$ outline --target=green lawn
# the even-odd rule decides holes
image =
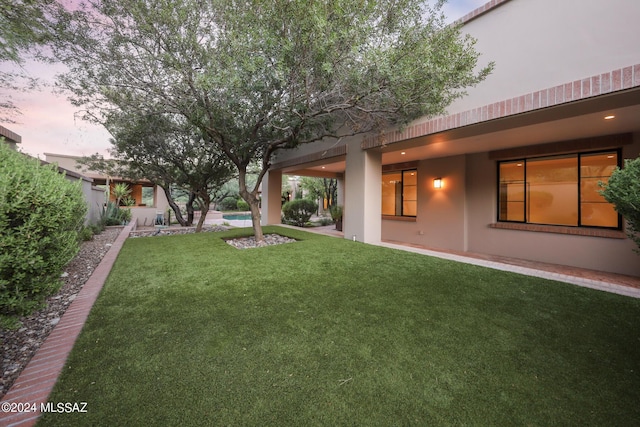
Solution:
[[[282,228],[265,228],[300,240],[296,243],[241,251],[226,244],[221,238],[251,233],[246,229],[221,233],[128,239],[55,388],[49,402],[87,402],[87,414],[46,414],[39,425],[145,426],[212,425],[334,426],[449,425],[640,425],[640,300],[543,280]]]

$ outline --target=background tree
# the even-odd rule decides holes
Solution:
[[[638,247],[637,251],[640,255],[640,157],[634,159],[625,159],[624,169],[617,168],[612,174],[606,184],[601,183],[599,184],[605,188],[601,193],[608,202],[614,204],[616,211],[626,219],[628,225],[627,232],[630,239],[634,241]]]
[[[73,102],[86,108],[93,119],[103,123],[113,111],[137,108],[148,112],[180,115],[200,130],[237,168],[240,195],[250,206],[256,241],[263,240],[259,211],[259,187],[276,151],[327,138],[336,139],[406,124],[415,118],[439,114],[455,99],[463,95],[465,87],[479,83],[490,71],[491,65],[475,70],[478,56],[473,48],[474,40],[460,35],[459,27],[445,25],[441,0],[432,8],[418,0],[326,0],[322,1],[258,0],[88,0],[86,5],[74,13],[71,29],[57,46],[57,54],[72,70],[60,79],[61,85],[70,91]],[[248,168],[256,164],[259,169],[255,185],[247,185]]]
[[[177,217],[183,221],[178,207],[171,196],[171,184],[190,193],[187,205],[189,218],[181,225],[190,225],[193,220],[193,201],[197,202],[201,214],[196,228],[197,232],[201,231],[212,201],[212,195],[234,176],[234,172],[226,157],[219,152],[216,145],[208,141],[208,136],[179,116],[146,115],[133,113],[126,114],[111,114],[106,126],[114,137],[112,141],[114,146],[113,155],[129,166],[130,172],[147,179],[162,187]]]
[[[324,201],[326,200],[326,209],[329,210],[337,203],[337,179],[333,178],[303,177],[301,179],[300,185],[312,199]]]
[[[27,91],[37,88],[38,81],[30,76],[22,69],[26,55],[30,55],[34,58],[43,60],[47,59],[37,50],[41,47],[52,41],[63,28],[65,12],[59,3],[54,0],[0,0],[0,63],[2,67],[0,71],[0,89],[16,91]],[[0,121],[9,122],[15,122],[14,118],[20,111],[8,96],[2,96],[0,100]]]

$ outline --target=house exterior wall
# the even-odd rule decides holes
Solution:
[[[640,259],[634,251],[636,245],[620,233],[619,238],[596,237],[548,232],[499,229],[490,227],[497,221],[497,172],[496,161],[489,158],[488,152],[437,159],[424,160],[419,163],[418,173],[419,177],[418,214],[415,221],[382,220],[382,239],[417,244],[437,249],[463,251],[524,259],[618,273],[636,276],[640,276]],[[640,155],[640,134],[634,134],[634,143],[623,148],[623,158],[634,158]],[[439,190],[434,189],[432,182],[437,175],[444,178],[444,187]]]
[[[429,247],[464,251],[466,247],[465,207],[466,203],[465,196],[466,156],[461,155],[446,158],[422,160],[418,165],[418,205],[415,219],[406,218],[390,219],[382,219],[382,240],[392,240],[430,246]],[[443,177],[444,182],[442,190],[433,188],[433,179],[437,177]]]
[[[640,36],[640,27],[637,23],[640,12],[640,2],[624,0],[510,0],[504,2],[480,17],[464,24],[463,32],[477,39],[476,50],[482,53],[478,65],[485,65],[490,61],[495,61],[495,68],[491,75],[477,87],[467,90],[469,95],[457,101],[448,108],[448,113],[453,114],[536,91],[630,66],[638,63],[638,40]],[[620,75],[613,78],[619,81],[624,76]]]
[[[87,206],[87,212],[85,216],[85,225],[96,224],[100,218],[105,196],[104,190],[93,186],[92,179],[86,178],[72,171],[64,169],[60,169],[60,172],[65,174],[66,179],[74,183],[80,182],[81,190]]]
[[[17,148],[17,144],[21,143],[21,136],[10,130],[0,125],[0,141],[4,141],[11,149],[16,150]]]
[[[104,184],[105,180],[109,182],[110,192],[110,201],[116,202],[113,193],[113,189],[116,183],[124,182],[129,185],[131,191],[130,195],[135,201],[136,206],[142,205],[142,188],[146,186],[152,186],[147,180],[145,185],[128,181],[118,178],[109,178],[104,174],[88,169],[84,166],[78,164],[79,157],[59,154],[45,153],[46,161],[50,163],[55,163],[62,168],[72,172],[94,180],[99,184]],[[165,210],[168,206],[168,202],[162,190],[158,191],[157,185],[154,190],[154,208],[161,210]],[[102,199],[101,203],[104,203],[104,199]]]
[[[572,235],[556,233],[498,229],[488,227],[497,220],[497,171],[495,161],[490,160],[487,153],[467,155],[467,205],[469,214],[467,216],[468,243],[466,251],[511,257],[618,273],[636,276],[640,276],[640,257],[634,252],[635,244],[630,239],[622,238],[593,237],[586,235]],[[623,158],[636,157],[640,154],[640,135],[635,134],[633,145],[623,147]]]
[[[640,14],[640,2],[583,0],[492,0],[485,9],[490,10],[464,23],[463,31],[478,39],[476,47],[481,54],[480,66],[495,60],[496,68],[487,79],[449,107],[446,116],[420,119],[400,131],[389,130],[383,139],[369,134],[356,143],[347,142],[345,180],[345,238],[350,238],[361,229],[368,233],[369,239],[356,236],[359,241],[375,241],[373,214],[380,215],[380,179],[366,165],[366,153],[384,153],[381,165],[388,166],[384,159],[407,149],[406,161],[416,162],[418,170],[418,204],[416,218],[381,218],[380,239],[423,245],[432,248],[502,256],[640,276],[640,259],[634,252],[635,244],[620,231],[582,227],[526,226],[497,223],[497,161],[490,151],[550,144],[565,141],[579,141],[575,152],[594,151],[588,144],[580,145],[586,139],[633,132],[630,145],[619,145],[623,158],[636,158],[640,153],[640,124],[635,120],[640,104],[640,27],[635,22]],[[332,143],[306,145],[295,152],[281,152],[277,161],[282,164],[312,164]],[[610,126],[592,126],[611,107],[627,115],[626,121],[612,121]],[[444,178],[444,188],[437,190],[432,187],[435,177]],[[374,184],[378,186],[377,195],[371,191]]]

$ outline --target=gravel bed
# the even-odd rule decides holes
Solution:
[[[171,227],[169,228],[142,228],[137,230],[130,233],[130,238],[145,237],[158,236],[175,235],[188,234],[195,233],[195,227]],[[216,225],[214,226],[204,226],[201,232],[217,232],[226,231],[231,227]]]
[[[244,238],[239,238],[226,240],[227,243],[239,249],[246,249],[251,248],[268,246],[289,243],[296,242],[295,239],[290,238],[276,234],[268,234],[264,236],[264,242],[257,242],[253,236]]]
[[[2,377],[0,381],[0,398],[5,395],[26,365],[52,330],[109,249],[121,231],[123,227],[109,227],[100,234],[93,237],[93,240],[82,243],[78,254],[67,266],[62,276],[62,286],[58,293],[49,297],[44,308],[26,317],[20,319],[22,326],[15,330],[0,330],[0,347],[2,351],[0,370]]]

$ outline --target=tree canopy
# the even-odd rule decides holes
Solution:
[[[201,133],[199,129],[185,122],[182,117],[152,116],[131,112],[118,115],[112,114],[106,126],[114,136],[112,143],[114,147],[112,153],[122,164],[127,166],[129,175],[147,178],[164,189],[167,198],[181,225],[190,225],[193,215],[192,201],[197,200],[201,213],[196,232],[201,230],[211,203],[211,196],[235,175],[228,159],[218,151],[216,145],[207,140],[208,136]],[[171,189],[174,185],[190,194],[190,201],[187,205],[190,215],[186,222],[182,218],[179,209],[171,197]]]
[[[70,72],[60,78],[60,84],[70,91],[72,102],[87,109],[89,118],[105,124],[113,113],[138,109],[151,113],[178,115],[197,128],[225,155],[238,171],[240,194],[250,205],[256,240],[262,240],[258,204],[259,187],[276,151],[327,138],[339,138],[405,124],[418,117],[440,114],[455,99],[463,95],[465,87],[479,83],[490,72],[492,65],[476,70],[478,55],[474,50],[474,40],[461,35],[458,27],[445,25],[441,0],[433,8],[417,0],[105,0],[88,0],[86,5],[73,12],[70,31],[56,46],[56,53],[70,68]],[[255,185],[247,186],[246,175],[249,165],[258,165],[259,173]]]
[[[45,59],[45,56],[39,54],[38,49],[52,42],[63,31],[66,13],[59,3],[54,0],[0,0],[0,64],[4,65],[0,73],[0,89],[20,91],[34,89],[37,85],[37,80],[27,75],[21,67],[24,63],[25,55],[32,54],[34,58]],[[13,117],[20,111],[7,96],[0,100],[0,121],[13,122]]]

